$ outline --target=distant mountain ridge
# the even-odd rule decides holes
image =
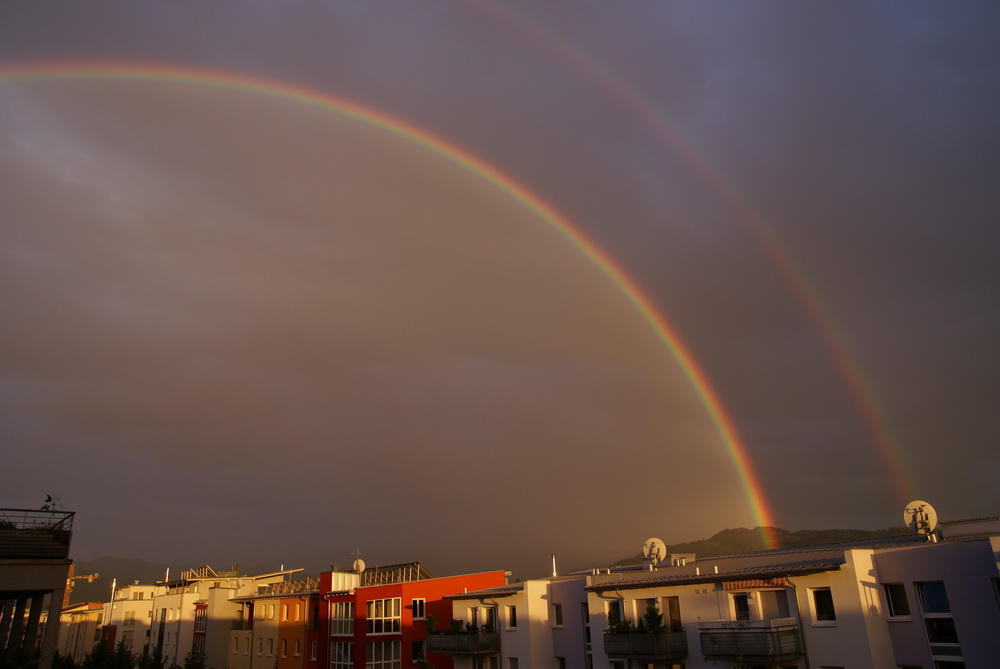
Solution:
[[[70,602],[109,601],[112,579],[116,578],[119,586],[138,582],[148,584],[165,579],[168,564],[118,557],[102,557],[97,559],[75,561],[75,573],[79,576],[100,573],[102,577],[89,584],[86,580],[75,581]],[[761,527],[725,529],[707,539],[687,543],[667,544],[667,553],[694,553],[700,558],[759,551],[764,548]],[[909,534],[910,530],[904,527],[879,530],[838,529],[790,531],[778,528],[772,530],[781,547],[797,547]],[[303,559],[295,565],[304,567],[303,576],[314,576],[328,568],[318,559]],[[247,565],[239,570],[246,573],[258,573],[277,569],[277,565]],[[617,561],[613,566],[642,563],[642,553]],[[202,565],[191,563],[188,568]],[[175,578],[180,575],[179,570],[174,573]]]
[[[758,526],[754,528],[738,528],[722,530],[710,538],[687,543],[667,544],[667,553],[693,553],[700,557],[713,557],[765,550],[762,538],[764,528]],[[876,530],[842,529],[788,531],[780,528],[767,528],[778,541],[780,547],[789,548],[903,535],[912,533],[906,526]],[[613,566],[619,566],[642,563],[643,557],[641,552],[616,562]]]

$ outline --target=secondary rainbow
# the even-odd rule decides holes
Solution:
[[[43,62],[0,65],[0,81],[88,79],[176,83],[237,91],[275,98],[319,108],[354,119],[414,143],[474,173],[517,201],[548,224],[579,250],[610,280],[650,327],[675,360],[710,418],[736,470],[752,514],[759,526],[769,528],[777,525],[744,443],[717,393],[694,357],[674,329],[637,284],[609,255],[559,211],[525,186],[476,155],[424,129],[371,107],[317,90],[281,81],[226,71],[158,64],[105,62]],[[770,531],[764,530],[761,537],[766,547],[776,547],[776,539]]]
[[[685,160],[727,205],[755,238],[781,275],[816,327],[866,425],[887,473],[895,501],[902,505],[916,497],[917,481],[875,388],[819,294],[790,251],[737,189],[694,143],[668,118],[634,90],[623,83],[624,79],[549,28],[522,12],[498,3],[471,2],[481,11],[508,25],[521,36],[525,36],[594,82],[644,123],[668,145],[681,154]]]

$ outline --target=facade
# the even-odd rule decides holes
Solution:
[[[320,632],[325,637],[320,650],[319,665],[331,669],[362,667],[369,669],[395,669],[415,667],[426,660],[436,669],[452,669],[452,654],[432,651],[427,645],[429,627],[440,629],[451,619],[452,603],[444,597],[450,594],[500,585],[506,583],[506,572],[499,571],[435,578],[419,562],[369,569],[359,575],[330,572],[320,575]]]
[[[114,647],[120,642],[132,652],[141,655],[148,655],[153,618],[153,601],[158,589],[156,585],[141,585],[137,582],[132,584],[113,588],[112,601],[104,605],[104,625],[102,637],[109,646]]]
[[[988,667],[997,665],[1000,654],[1000,607],[997,603],[1000,596],[998,565],[1000,561],[1000,529],[997,518],[986,518],[978,522],[942,523],[943,542],[928,542],[906,549],[879,550],[874,558],[896,665],[902,667]]]
[[[78,664],[83,661],[85,656],[101,638],[104,618],[104,609],[106,605],[99,603],[82,603],[64,608],[60,617],[60,629],[57,646],[57,651],[60,656],[69,658]]]
[[[314,578],[301,581],[288,581],[269,584],[257,594],[236,597],[231,600],[239,606],[229,632],[229,655],[227,661],[227,669],[304,669],[315,666],[318,658],[318,633],[319,581]]]
[[[157,583],[157,591],[153,601],[153,620],[150,635],[150,653],[159,653],[166,661],[166,666],[183,664],[185,658],[195,647],[204,653],[207,666],[219,668],[227,666],[232,655],[230,633],[243,605],[236,598],[253,593],[272,584],[282,582],[290,575],[300,570],[286,570],[254,575],[240,574],[237,568],[227,571],[217,572],[206,566],[184,571],[179,579]],[[272,661],[269,669],[274,667],[272,649]]]
[[[452,653],[455,669],[488,669],[530,667],[562,669],[587,666],[589,623],[585,577],[577,575],[533,580],[502,586],[453,594],[448,597],[452,604],[452,616],[461,626],[430,638],[429,647]]]

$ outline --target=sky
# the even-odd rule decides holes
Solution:
[[[247,1],[141,3],[11,2],[0,5],[0,418],[0,507],[35,508],[51,493],[76,514],[73,557],[127,556],[186,567],[323,559],[349,565],[356,549],[370,565],[420,560],[436,575],[506,568],[528,577],[544,574],[554,553],[565,569],[585,569],[636,553],[651,535],[669,544],[705,538],[723,529],[771,524],[788,530],[897,527],[908,500],[929,500],[943,521],[997,515],[1000,423],[1000,264],[995,260],[1000,221],[1000,7],[991,2],[647,3]]]

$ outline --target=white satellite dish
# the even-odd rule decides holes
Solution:
[[[928,503],[921,500],[915,500],[907,504],[904,509],[903,516],[904,524],[912,531],[929,536],[937,526],[938,520],[936,510]]]
[[[666,546],[664,542],[657,538],[653,537],[646,540],[643,545],[643,556],[650,561],[653,566],[666,558]]]
[[[360,557],[354,560],[352,566],[353,570],[358,574],[362,574],[366,566],[364,561]]]

